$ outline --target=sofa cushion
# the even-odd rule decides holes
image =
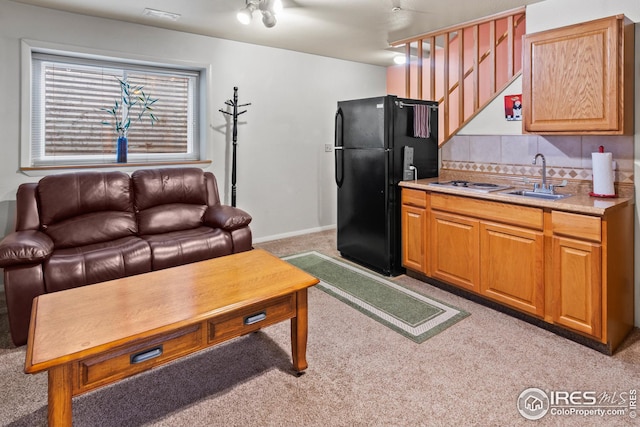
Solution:
[[[138,212],[138,227],[140,234],[145,235],[163,233],[174,231],[192,229],[202,226],[202,219],[207,207],[206,205],[188,204],[183,204],[174,203],[154,207]]]
[[[140,211],[156,206],[175,203],[186,204],[207,205],[207,189],[203,170],[196,168],[166,168],[164,169],[139,170],[131,174],[135,193],[135,210]]]
[[[142,236],[148,243],[151,248],[153,270],[161,269],[231,254],[234,250],[230,234],[219,229],[212,229],[208,227],[202,226],[197,228],[189,230],[177,231],[161,234]]]
[[[71,288],[115,279],[151,271],[151,251],[146,241],[137,237],[130,236],[111,241],[74,248],[55,250],[53,254],[44,264],[44,280],[47,293]]]
[[[47,176],[38,181],[38,195],[40,207],[41,223],[44,228],[54,223],[77,216],[90,213],[106,211],[112,211],[133,212],[130,178],[127,174],[120,172],[82,172]]]
[[[135,214],[131,212],[106,211],[93,213],[82,215],[57,223],[48,226],[46,232],[55,243],[56,248],[67,248],[81,246],[108,241],[136,234],[137,228],[135,221]]]
[[[57,248],[63,248],[104,242],[122,237],[136,235],[137,227],[134,215],[130,181],[128,175],[121,172],[82,172],[47,176],[40,180],[38,186],[41,226],[42,230],[50,236]]]
[[[204,172],[197,168],[186,168],[169,169],[139,170],[132,173],[132,178],[135,195],[135,207],[138,217],[138,230],[140,235],[145,235],[192,229],[202,225],[202,219],[207,206],[207,189]]]

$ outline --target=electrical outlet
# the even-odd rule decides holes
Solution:
[[[323,151],[328,152],[332,152],[333,150],[333,145],[331,144],[325,144],[325,150]]]

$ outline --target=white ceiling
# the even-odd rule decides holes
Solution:
[[[537,2],[542,0],[293,0],[282,0],[285,8],[279,16],[275,27],[268,29],[263,26],[260,15],[256,12],[252,21],[248,26],[241,25],[235,17],[237,11],[244,7],[246,0],[13,0],[17,2],[88,15],[114,19],[255,44],[281,48],[341,59],[386,66],[391,65],[394,54],[388,47],[391,42],[426,33],[435,30]],[[149,17],[142,14],[146,7],[182,15],[177,21]],[[392,11],[394,6],[401,7],[399,11]]]

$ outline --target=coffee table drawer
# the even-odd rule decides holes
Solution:
[[[74,393],[83,392],[91,389],[147,370],[151,368],[190,353],[202,346],[202,324],[198,323],[172,332],[155,337],[94,357],[82,360],[75,364],[75,375],[76,381]]]
[[[209,344],[216,343],[254,331],[266,326],[271,325],[295,316],[296,310],[295,294],[285,296],[250,306],[245,309],[236,311],[228,315],[219,316],[208,321],[208,330]]]

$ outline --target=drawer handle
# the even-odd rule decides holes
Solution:
[[[249,325],[254,324],[266,319],[267,316],[265,311],[259,313],[244,317],[244,323],[245,325]]]
[[[163,350],[162,345],[154,348],[141,352],[131,355],[130,360],[130,364],[135,364],[143,362],[154,358],[162,355]]]

